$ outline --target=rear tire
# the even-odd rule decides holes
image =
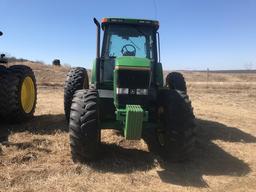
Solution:
[[[74,95],[71,108],[69,126],[70,143],[71,151],[72,158],[74,162],[83,162],[92,161],[97,159],[100,149],[100,141],[101,137],[99,125],[99,119],[98,92],[95,90],[78,90]]]
[[[9,84],[7,89],[9,89],[8,95],[9,99],[9,101],[6,111],[8,111],[6,115],[9,122],[22,122],[27,120],[33,117],[35,111],[37,99],[37,88],[35,76],[33,71],[30,67],[22,65],[14,65],[8,68],[10,72],[8,76],[10,76],[7,78],[12,78],[16,80],[9,80]]]
[[[159,147],[160,155],[165,158],[172,161],[176,162],[183,161],[189,159],[190,155],[193,150],[195,142],[195,118],[191,104],[188,97],[185,92],[180,91],[176,90],[163,90],[160,94],[160,99],[159,97],[160,104],[158,113],[161,126],[156,129],[157,141]]]
[[[13,81],[17,82],[17,78],[16,76],[14,80],[11,78],[10,80],[10,72],[5,66],[1,65],[0,66],[0,117],[2,122],[6,120],[8,105],[9,101],[9,97],[11,89],[9,89],[9,83]]]
[[[75,67],[77,68],[73,68],[68,72],[64,87],[64,109],[67,122],[68,120],[69,122],[70,113],[70,109],[72,102],[73,96],[76,91],[82,89],[88,89],[89,87],[89,80],[88,76],[87,71],[85,68],[79,67]]]
[[[6,72],[6,73],[1,75],[0,80],[0,115],[4,122],[5,121],[11,121],[10,114],[11,116],[12,111],[10,106],[13,106],[13,103],[18,104],[18,90],[19,78],[15,75],[10,72]]]
[[[10,100],[10,98],[9,96],[13,90],[11,86],[10,88],[10,83],[13,82],[18,82],[18,78],[15,76],[9,76],[9,73],[7,69],[6,68],[2,68],[0,71],[0,143],[3,143],[8,141],[9,130],[6,128],[7,129],[3,129],[3,128],[1,125],[4,124],[7,119],[9,113],[8,108]]]
[[[187,93],[187,89],[186,82],[184,77],[181,73],[177,72],[172,72],[168,74],[166,78],[166,84],[168,88],[169,86],[169,89],[173,89],[174,91],[174,89],[185,92],[186,93]]]

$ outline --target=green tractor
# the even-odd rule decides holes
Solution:
[[[188,159],[193,149],[195,141],[195,118],[192,107],[187,94],[186,83],[182,74],[175,72],[169,73],[166,78],[166,83],[164,83],[162,65],[160,62],[160,45],[158,29],[159,25],[159,21],[136,19],[110,18],[103,18],[101,25],[94,17],[94,22],[97,27],[97,35],[96,58],[93,64],[92,75],[90,85],[86,69],[79,67],[71,69],[67,76],[64,89],[64,103],[65,113],[69,126],[70,143],[73,162],[86,162],[95,160],[100,157],[101,143],[101,129],[114,129],[119,130],[127,140],[137,140],[149,135],[153,142],[149,142],[145,139],[149,145],[149,149],[157,149],[157,152],[163,157],[170,160],[181,161]],[[102,46],[100,51],[100,36],[101,28],[104,32]]]

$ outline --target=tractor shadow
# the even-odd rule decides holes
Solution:
[[[50,115],[44,115],[36,116],[32,119],[27,122],[22,123],[18,124],[2,123],[0,121],[0,125],[1,129],[2,129],[9,133],[12,132],[22,132],[26,131],[30,132],[34,134],[39,134],[43,135],[55,133],[57,131],[66,132],[68,131],[68,127],[66,122],[65,117],[63,114],[52,115],[48,114]]]
[[[159,157],[157,154],[137,149],[129,149],[113,144],[103,144],[103,155],[104,159],[94,163],[91,163],[90,166],[95,169],[102,172],[127,173],[139,170],[147,171],[156,167],[161,167],[157,172],[160,178],[164,182],[183,186],[208,187],[207,183],[203,180],[203,175],[216,176],[226,175],[229,176],[242,176],[248,174],[251,170],[248,164],[225,151],[217,145],[212,142],[214,140],[219,140],[237,143],[256,143],[256,137],[242,131],[237,128],[227,126],[217,122],[197,119],[197,137],[198,139],[190,161],[179,163],[173,163],[165,161]],[[148,144],[147,140],[145,140]]]
[[[242,176],[248,174],[251,170],[248,164],[227,152],[211,141],[216,140],[220,140],[228,142],[239,143],[256,143],[256,137],[242,131],[237,128],[227,126],[223,124],[217,122],[197,119],[197,140],[194,152],[190,161],[183,163],[178,164],[170,163],[164,161],[159,158],[159,164],[163,170],[157,172],[162,181],[165,182],[185,186],[204,187],[208,187],[207,183],[203,180],[203,175],[216,176],[226,175],[229,176]]]

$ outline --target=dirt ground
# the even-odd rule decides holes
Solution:
[[[126,141],[114,131],[108,130],[102,131],[103,149],[101,161],[87,165],[75,164],[71,161],[67,127],[65,121],[63,107],[63,89],[61,83],[54,86],[40,84],[38,94],[38,101],[35,118],[27,123],[16,125],[0,125],[1,129],[6,128],[12,129],[10,137],[10,144],[6,146],[0,145],[0,191],[24,191],[28,192],[37,191],[118,191],[180,191],[256,191],[256,185],[256,74],[239,74],[239,77],[234,74],[211,74],[209,82],[205,81],[205,73],[184,73],[188,80],[189,94],[193,104],[196,117],[198,138],[191,161],[181,164],[176,164],[165,162],[158,156],[148,151],[147,146],[143,141]]]

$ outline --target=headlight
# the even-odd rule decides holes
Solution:
[[[129,89],[127,88],[116,88],[116,94],[128,94],[129,93]]]
[[[129,89],[127,88],[116,88],[116,94],[121,95],[119,94],[124,94],[139,95],[148,95],[148,89],[130,89],[130,93],[129,94]]]
[[[137,89],[136,92],[137,95],[148,95],[148,89]]]

